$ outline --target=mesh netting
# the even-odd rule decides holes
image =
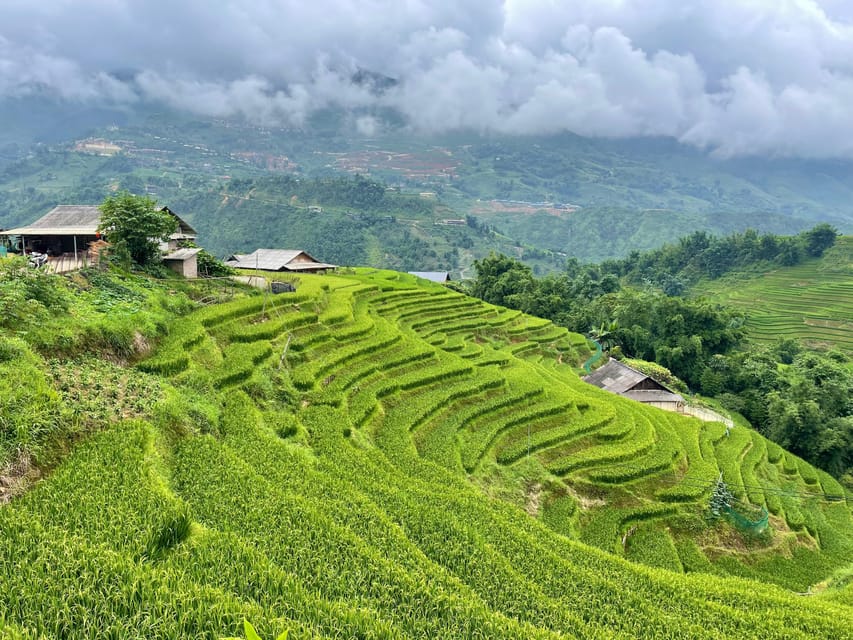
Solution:
[[[726,508],[725,511],[737,528],[745,532],[760,534],[768,527],[769,519],[769,515],[766,509],[742,503],[733,503]]]

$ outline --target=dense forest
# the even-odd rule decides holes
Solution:
[[[614,355],[653,361],[669,369],[693,391],[719,399],[726,408],[741,413],[764,435],[819,466],[850,483],[853,466],[853,369],[848,355],[838,349],[821,352],[807,349],[795,339],[781,339],[771,347],[748,342],[743,331],[746,314],[700,297],[684,297],[688,285],[700,279],[717,278],[730,271],[756,269],[769,264],[792,265],[810,257],[818,257],[835,242],[836,230],[824,223],[796,236],[757,235],[754,231],[718,238],[699,232],[649,253],[633,253],[623,260],[585,266],[571,259],[562,273],[537,278],[525,263],[496,253],[475,263],[477,274],[469,292],[486,301],[526,311],[596,338]]]

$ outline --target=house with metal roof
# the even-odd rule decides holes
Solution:
[[[0,231],[0,235],[9,238],[12,246],[26,255],[35,252],[48,255],[47,268],[58,273],[75,270],[90,264],[94,256],[89,247],[100,240],[99,228],[101,213],[98,205],[59,205],[37,220],[23,227]],[[179,248],[178,245],[181,240],[193,240],[198,236],[194,228],[165,206],[159,209],[175,217],[179,226],[162,248],[167,256]],[[181,253],[182,259],[175,258],[171,261],[170,266],[182,263],[179,272],[184,269],[183,261],[195,259],[196,252],[191,255]]]
[[[238,269],[245,269],[279,272],[322,273],[336,269],[337,265],[320,262],[303,250],[259,249],[249,254],[235,254],[226,259],[225,264]]]
[[[611,357],[606,364],[582,379],[587,382],[605,390],[652,406],[672,411],[682,412],[684,408],[684,398],[651,377]]]
[[[444,271],[428,272],[409,271],[408,274],[434,282],[441,283],[445,283],[451,280],[449,272]]]

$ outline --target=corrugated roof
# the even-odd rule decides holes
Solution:
[[[312,256],[301,250],[259,249],[250,254],[235,256],[236,259],[227,261],[226,264],[233,267],[244,269],[255,269],[271,271],[279,271],[284,270],[297,271],[323,269],[334,269],[335,265],[317,262]],[[299,262],[291,264],[299,255],[308,258],[311,262]]]
[[[294,263],[287,265],[286,269],[289,271],[303,271],[323,269],[334,269],[338,266],[332,264],[316,262],[311,262],[309,263]]]
[[[163,260],[167,260],[184,261],[197,255],[201,250],[201,248],[183,248],[171,252],[163,256]]]
[[[627,391],[649,377],[646,375],[612,358],[607,363],[582,379],[587,382],[611,392],[621,394]]]
[[[72,235],[85,236],[92,236],[96,235],[96,227],[84,226],[76,227],[72,226],[54,227],[38,227],[30,226],[28,227],[21,227],[0,232],[0,235],[13,236],[30,236],[34,235],[45,236],[68,236]]]
[[[409,274],[421,278],[431,281],[436,282],[442,283],[447,282],[450,278],[449,272],[444,271],[430,272],[422,272],[410,271]]]
[[[1,232],[0,235],[51,235],[55,236],[70,235],[95,235],[100,222],[101,211],[98,205],[58,205],[49,212],[29,225]],[[173,238],[195,237],[196,232],[190,225],[165,206],[161,206],[157,210],[166,211],[175,217],[178,221],[180,226]]]
[[[27,226],[2,232],[6,235],[96,235],[101,213],[97,205],[59,205],[37,220]]]
[[[649,403],[656,402],[683,402],[684,398],[679,394],[657,390],[630,390],[619,395],[641,402]]]

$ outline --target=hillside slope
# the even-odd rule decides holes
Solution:
[[[453,638],[675,637],[852,638],[853,606],[847,591],[830,589],[810,599],[795,594],[847,565],[853,551],[853,518],[837,482],[742,427],[733,430],[658,411],[604,393],[581,383],[574,369],[589,353],[583,338],[541,321],[393,273],[361,271],[348,276],[303,276],[295,293],[210,305],[174,323],[155,355],[139,363],[140,377],[158,380],[163,392],[152,403],[148,420],[127,419],[86,441],[44,482],[0,511],[0,560],[13,570],[0,572],[0,608],[12,630],[0,634],[60,637],[218,637],[236,633],[244,616],[267,637],[288,627],[292,637]],[[711,484],[721,472],[736,496],[771,511],[772,536],[749,540],[726,524],[709,527],[703,519]]]
[[[749,338],[770,343],[781,337],[801,339],[804,343],[820,348],[837,347],[849,353],[853,352],[853,236],[840,236],[835,245],[823,257],[809,260],[793,267],[779,267],[767,272],[751,274],[738,274],[699,284],[694,288],[695,292],[748,311],[747,327]]]

